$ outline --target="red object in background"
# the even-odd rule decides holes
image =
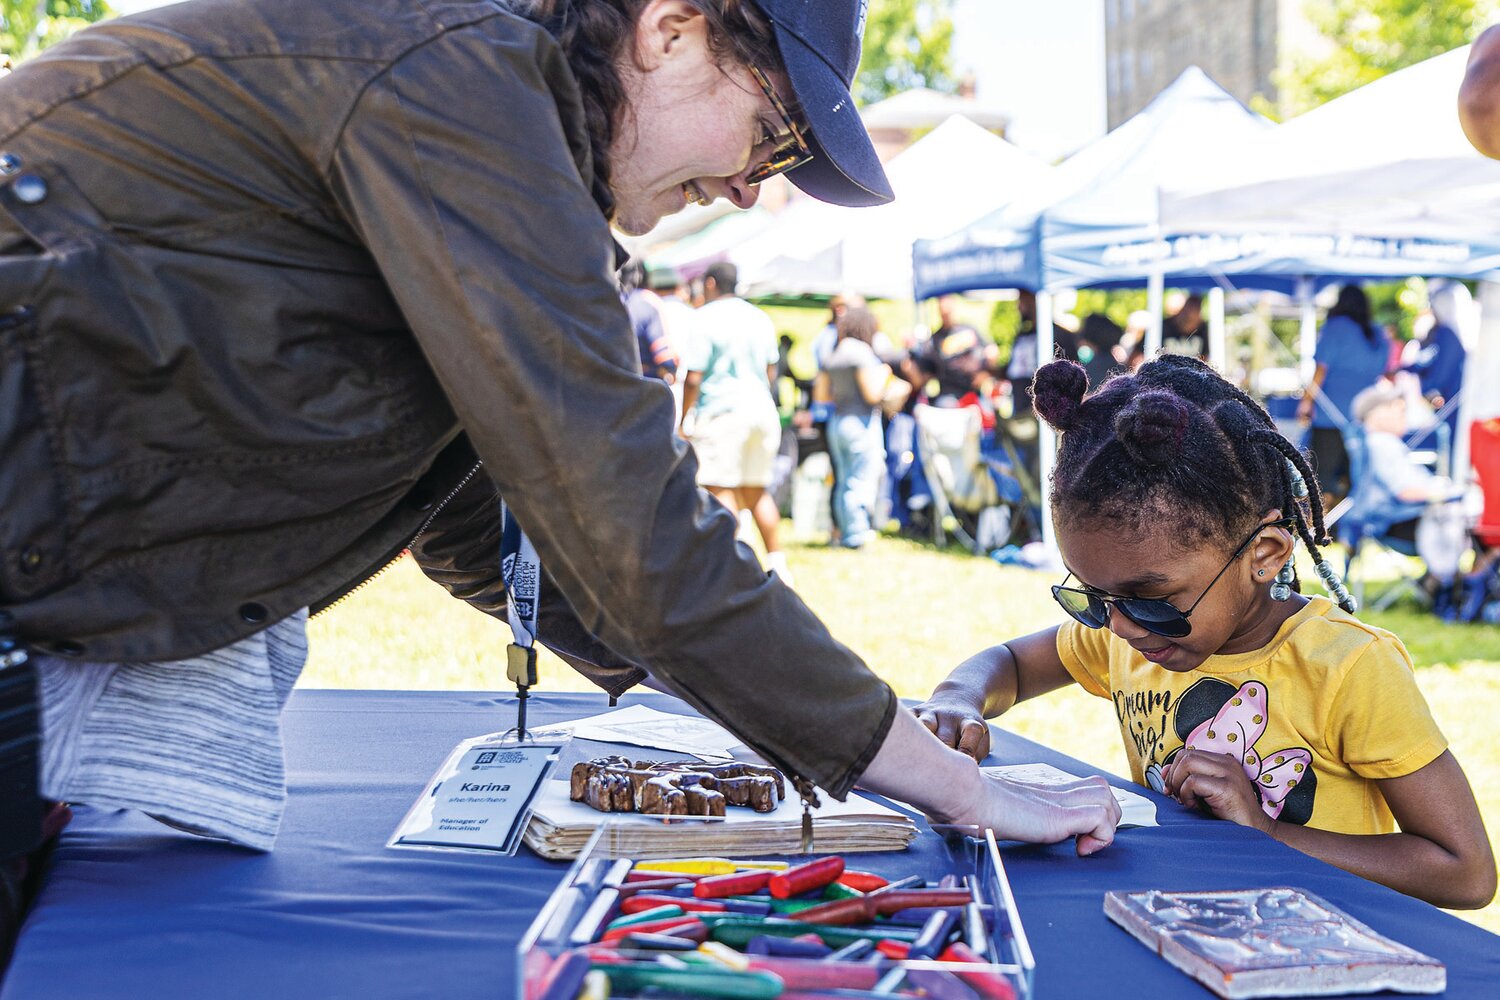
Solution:
[[[830,856],[773,874],[768,883],[771,895],[778,899],[787,899],[805,892],[823,888],[835,881],[844,873],[845,862],[840,856]]]
[[[1484,499],[1484,508],[1479,524],[1474,530],[1474,534],[1485,547],[1500,547],[1500,417],[1483,421],[1475,421],[1470,428],[1470,459],[1478,477]]]

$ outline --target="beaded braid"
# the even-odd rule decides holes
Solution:
[[[1200,532],[1210,512],[1233,535],[1234,505],[1267,503],[1281,507],[1314,560],[1317,572],[1335,601],[1351,614],[1357,606],[1321,549],[1330,544],[1317,478],[1306,458],[1279,433],[1273,420],[1257,401],[1196,358],[1166,355],[1143,366],[1135,375],[1115,375],[1091,395],[1082,369],[1068,362],[1053,362],[1039,371],[1033,388],[1037,412],[1064,435],[1053,478],[1055,499],[1075,501],[1079,509],[1095,509],[1110,503],[1139,510],[1168,502],[1178,511],[1197,509],[1194,518]],[[1283,600],[1298,583],[1291,559],[1273,586],[1273,595]],[[1203,478],[1212,476],[1213,490],[1204,488]],[[1203,415],[1198,419],[1185,404]]]

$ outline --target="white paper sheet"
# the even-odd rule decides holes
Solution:
[[[708,762],[726,762],[733,758],[732,750],[742,745],[741,741],[726,729],[707,719],[665,713],[645,706],[635,705],[600,715],[546,727],[535,731],[539,736],[571,730],[575,739],[614,743],[686,753]]]
[[[1002,778],[1036,785],[1052,786],[1079,781],[1081,777],[1044,763],[993,766],[980,769],[988,776]],[[1111,790],[1122,811],[1119,827],[1157,827],[1155,804],[1146,797],[1111,785]]]

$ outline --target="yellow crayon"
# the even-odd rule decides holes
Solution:
[[[738,870],[760,870],[781,871],[790,868],[789,863],[777,861],[761,861],[739,860],[734,862]]]
[[[575,1000],[608,1000],[610,993],[610,982],[606,972],[596,969],[587,973],[581,990]]]
[[[737,870],[736,863],[722,858],[685,858],[650,861],[638,861],[635,866],[635,871],[656,871],[703,875],[712,875],[731,874]]]
[[[745,956],[726,945],[718,942],[709,941],[699,945],[699,952],[736,971],[746,971],[750,968],[748,960]]]

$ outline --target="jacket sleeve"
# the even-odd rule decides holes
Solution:
[[[454,596],[487,614],[506,621],[508,595],[498,569],[502,525],[499,515],[500,496],[487,476],[472,476],[447,501],[412,546],[413,555],[424,573]],[[646,671],[616,654],[585,629],[544,567],[538,606],[537,622],[538,640],[586,678],[612,696],[618,697],[649,676]]]
[[[612,281],[613,240],[589,192],[591,172],[580,97],[560,51],[545,34],[504,16],[450,31],[401,58],[367,88],[339,138],[329,170],[334,197],[377,263],[495,485],[507,499],[584,629],[655,676],[778,765],[842,798],[878,750],[898,707],[893,693],[850,650],[838,643],[793,592],[763,572],[749,550],[734,543],[735,519],[695,486],[696,463],[674,433],[673,403],[665,385],[640,377],[631,329]]]

